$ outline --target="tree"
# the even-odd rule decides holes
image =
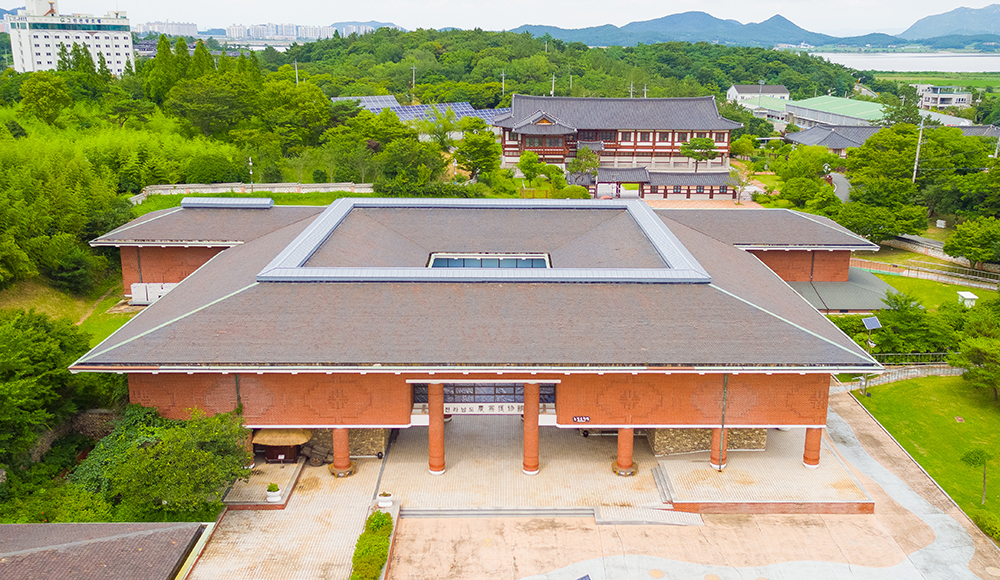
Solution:
[[[835,218],[838,223],[873,242],[877,243],[901,234],[916,234],[925,230],[927,226],[926,217],[926,209],[919,206],[902,206],[895,209],[870,205],[853,201],[842,205]]]
[[[257,95],[238,73],[231,72],[219,75],[208,75],[194,79],[181,81],[170,91],[164,104],[165,109],[175,115],[185,119],[207,136],[217,136],[223,134],[253,112],[256,106]]]
[[[752,137],[748,135],[744,135],[730,144],[730,153],[731,157],[740,157],[747,158],[752,154],[756,146],[756,140]]]
[[[251,456],[244,444],[250,432],[242,426],[240,417],[234,413],[224,413],[209,417],[195,410],[190,420],[168,424],[142,432],[126,448],[122,458],[107,475],[111,496],[120,496],[123,515],[134,515],[146,520],[157,514],[165,514],[172,519],[201,514],[221,507],[221,498],[227,486],[237,479],[249,479]]]
[[[975,468],[983,467],[983,487],[981,505],[984,505],[986,500],[986,471],[987,463],[995,457],[992,454],[981,448],[977,448],[969,451],[961,457],[961,461],[967,466]]]
[[[578,147],[576,156],[567,162],[567,172],[574,177],[574,183],[578,184],[584,175],[588,175],[592,180],[596,179],[598,170],[600,163],[599,155],[588,147]]]
[[[545,164],[539,160],[538,154],[533,151],[523,151],[517,164],[518,169],[521,171],[525,178],[530,184],[540,175]]]
[[[421,134],[428,135],[434,143],[436,143],[442,151],[448,151],[453,144],[452,134],[459,131],[460,127],[456,116],[454,112],[450,107],[440,110],[435,105],[431,105],[431,117],[414,121],[414,125]]]
[[[734,165],[730,167],[729,177],[726,183],[731,187],[732,187],[736,195],[736,200],[737,204],[741,204],[745,192],[752,182],[750,175],[740,170],[737,166]]]
[[[189,49],[183,37],[179,37],[174,44],[174,56],[173,60],[175,72],[177,79],[189,78],[189,71],[191,60]]]
[[[697,138],[691,139],[681,145],[679,150],[680,154],[695,161],[695,174],[697,171],[699,161],[706,161],[715,159],[720,155],[716,150],[716,145],[713,139],[706,138]]]
[[[828,148],[821,146],[797,146],[784,158],[780,158],[773,163],[774,171],[783,181],[787,182],[796,178],[806,178],[815,180],[828,173],[827,167],[831,167],[842,162],[839,157],[829,152]]]
[[[992,389],[994,396],[994,401],[998,401],[998,386],[1000,386],[1000,339],[986,336],[973,336],[960,342],[957,351],[949,354],[948,362],[951,366],[960,367],[966,369],[961,377],[975,387]]]
[[[40,71],[32,74],[20,87],[23,109],[28,113],[49,124],[53,124],[65,108],[73,103],[65,81],[54,73],[46,71]]]
[[[966,258],[978,268],[983,262],[994,261],[1000,261],[1000,222],[991,216],[989,217],[981,217],[965,221],[957,226],[954,233],[947,239],[944,245],[944,250],[947,254]]]
[[[103,110],[106,116],[118,123],[119,129],[130,119],[135,119],[144,123],[155,111],[155,105],[147,100],[134,98],[119,86],[113,86],[104,99]]]
[[[191,79],[198,78],[215,71],[214,60],[203,42],[199,39],[196,44],[194,53],[187,71],[187,78]]]
[[[165,35],[161,35],[157,47],[156,57],[148,65],[151,69],[146,79],[145,86],[146,93],[150,99],[158,103],[162,104],[178,79],[177,70],[169,41]]]
[[[454,157],[460,168],[468,172],[471,180],[476,180],[482,173],[490,173],[499,169],[501,148],[492,132],[482,119],[474,118],[468,118],[472,120],[464,124],[463,140],[456,146]]]
[[[920,110],[917,104],[917,98],[915,90],[912,90],[906,97],[904,101],[891,94],[882,97],[883,106],[882,109],[883,117],[875,124],[889,126],[900,124],[905,124],[918,125],[921,121],[921,117]]]

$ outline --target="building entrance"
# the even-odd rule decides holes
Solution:
[[[503,383],[482,382],[478,383],[442,383],[444,409],[443,413],[447,415],[468,414],[472,415],[489,414],[524,414],[524,383]],[[555,407],[555,383],[539,383],[539,405]],[[429,404],[428,392],[429,384],[413,384],[413,400],[414,406]]]

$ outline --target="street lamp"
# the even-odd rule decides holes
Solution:
[[[863,318],[862,321],[865,327],[868,331],[867,349],[870,356],[871,354],[871,349],[876,345],[871,339],[871,334],[872,330],[883,328],[877,317],[871,316],[873,317]],[[862,394],[867,396],[866,387],[866,376],[862,376]]]
[[[765,80],[759,80],[758,85],[759,83],[759,91],[758,106],[760,109],[762,102],[762,89],[765,83]]]
[[[250,192],[252,195],[253,191],[253,168],[252,157],[248,157],[249,172],[250,178]]]

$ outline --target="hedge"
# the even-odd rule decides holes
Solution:
[[[388,559],[391,535],[393,527],[391,515],[377,510],[367,519],[364,532],[358,538],[355,551],[352,560],[353,567],[350,580],[377,580]]]

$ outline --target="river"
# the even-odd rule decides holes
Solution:
[[[1000,72],[1000,54],[913,53],[810,53],[816,56],[820,56],[832,62],[841,64],[859,70],[897,71],[906,72]]]

